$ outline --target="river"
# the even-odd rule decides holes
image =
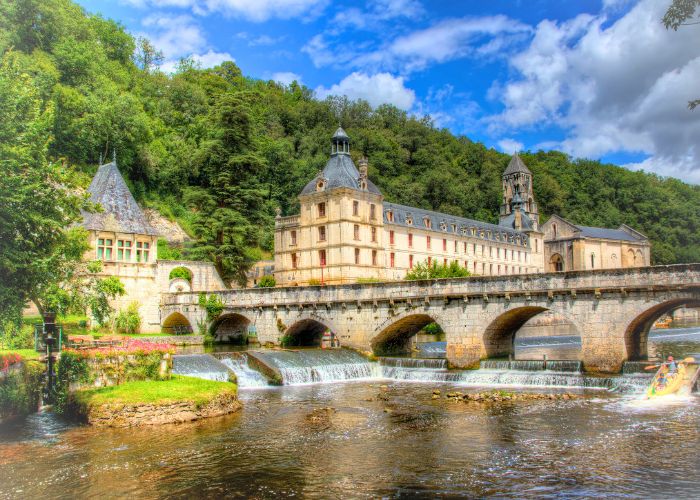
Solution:
[[[640,399],[638,384],[622,394],[602,389],[545,388],[526,378],[507,385],[518,391],[575,392],[584,397],[570,400],[540,400],[484,404],[432,398],[432,391],[479,391],[479,381],[431,382],[442,368],[435,362],[423,368],[393,360],[383,369],[421,370],[423,382],[376,377],[333,383],[310,383],[302,378],[293,386],[241,389],[244,410],[232,416],[183,425],[123,430],[99,430],[68,423],[48,412],[0,428],[0,498],[139,497],[143,498],[240,497],[267,498],[291,497],[336,498],[468,496],[492,496],[516,498],[553,497],[609,497],[642,498],[676,496],[697,497],[700,484],[700,406],[697,393],[686,399],[647,402]],[[695,332],[664,332],[664,348],[700,351],[700,328]],[[302,377],[292,361],[286,359],[291,377]],[[577,373],[544,374],[534,376],[582,377]],[[483,383],[490,370],[480,370]]]

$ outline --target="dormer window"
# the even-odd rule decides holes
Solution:
[[[406,224],[408,225],[412,225],[413,223],[413,221],[412,216],[408,215],[407,217],[406,215]]]
[[[367,190],[367,181],[363,179],[361,181],[360,179],[359,185],[361,190]]]
[[[392,211],[387,211],[386,216],[387,214],[387,221],[389,222],[393,222],[394,220],[394,215]]]
[[[456,224],[451,224],[451,229],[453,233],[456,233],[457,232],[457,228]]]
[[[447,226],[445,222],[443,221],[441,221],[440,224],[440,230],[445,231],[447,230]]]
[[[325,180],[321,179],[318,179],[316,187],[317,191],[323,191],[325,188]]]
[[[427,217],[425,217],[424,220],[424,224],[427,229],[431,229],[431,219],[430,219]]]

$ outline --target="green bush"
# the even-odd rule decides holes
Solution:
[[[37,411],[40,403],[44,376],[45,367],[43,363],[32,361],[24,361],[21,367],[17,370],[12,370],[2,379],[0,379],[0,419],[12,416],[26,415]]]
[[[443,333],[443,331],[439,324],[435,322],[432,322],[425,326],[422,330],[423,333],[431,335],[438,335]]]
[[[262,277],[261,277],[259,281],[257,286],[260,288],[266,288],[275,287],[276,285],[276,281],[274,277],[270,275],[266,275]]]
[[[319,279],[312,278],[308,280],[308,286],[317,286],[321,284]]]
[[[172,270],[169,275],[169,279],[172,280],[178,278],[184,279],[191,283],[192,279],[192,275],[189,269],[182,267],[177,267]]]
[[[34,347],[34,324],[30,323],[24,323],[19,325],[13,322],[9,321],[1,325],[0,326],[0,349],[30,349]]]
[[[123,333],[131,334],[138,333],[141,325],[141,318],[139,312],[139,308],[140,306],[138,302],[134,301],[129,304],[125,310],[121,310],[117,315],[114,322],[114,326],[116,331]]]
[[[213,322],[223,311],[224,305],[217,295],[212,294],[208,296],[204,293],[200,293],[199,298],[199,306],[204,307],[207,313],[207,322]]]
[[[466,277],[470,276],[470,272],[465,268],[460,266],[458,262],[454,261],[446,265],[442,264],[438,265],[434,260],[430,266],[427,262],[417,263],[406,275],[405,280],[421,280],[432,279],[449,278]]]
[[[180,248],[170,245],[165,239],[161,238],[157,242],[157,256],[158,260],[182,260],[182,252]]]

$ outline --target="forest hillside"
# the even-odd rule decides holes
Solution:
[[[211,69],[200,69],[192,60],[183,60],[172,76],[158,70],[159,55],[147,40],[133,38],[118,23],[88,14],[70,0],[0,0],[0,71],[21,74],[25,90],[38,96],[50,119],[49,156],[64,163],[83,186],[88,184],[102,156],[110,158],[116,148],[119,167],[139,202],[180,223],[193,238],[193,244],[185,250],[187,257],[211,259],[226,278],[239,280],[251,264],[272,249],[275,208],[280,207],[284,215],[296,213],[299,190],[326,164],[330,137],[340,122],[352,139],[352,158],[369,158],[369,175],[389,201],[495,222],[501,198],[501,174],[509,160],[509,156],[434,126],[429,117],[417,118],[387,104],[374,109],[366,102],[335,98],[317,100],[310,89],[294,83],[288,86],[246,77],[232,61]],[[652,239],[652,260],[654,264],[700,261],[700,186],[584,159],[573,159],[558,151],[522,153],[522,157],[534,175],[534,190],[544,220],[554,212],[579,224],[616,227],[625,222]]]

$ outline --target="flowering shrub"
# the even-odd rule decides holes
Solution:
[[[62,352],[72,354],[83,359],[100,357],[101,358],[129,355],[147,355],[152,353],[171,354],[175,353],[175,346],[170,344],[147,342],[135,339],[126,340],[124,344],[84,349],[66,349]]]
[[[10,366],[23,361],[23,358],[19,354],[15,353],[9,353],[5,354],[0,354],[0,371],[5,372],[9,369]]]

